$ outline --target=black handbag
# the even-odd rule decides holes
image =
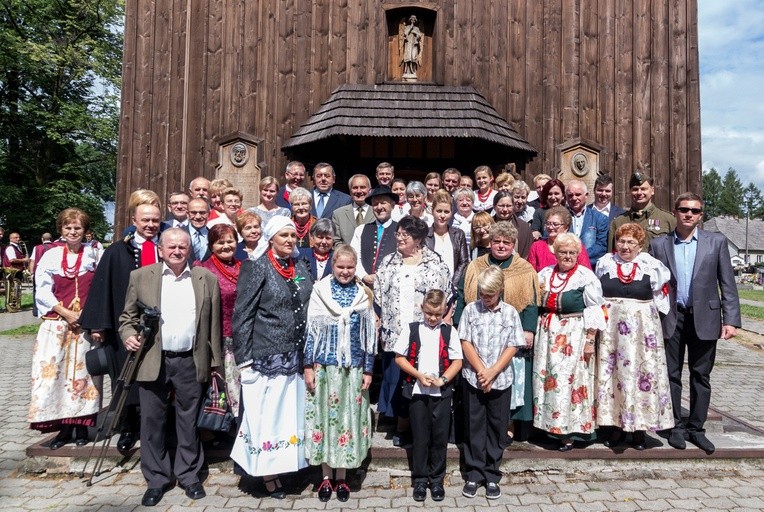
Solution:
[[[216,372],[212,372],[210,378],[210,385],[206,395],[202,401],[197,420],[197,428],[221,432],[228,432],[234,423],[235,419],[232,413],[232,409],[225,381],[220,374]],[[218,386],[220,381],[223,386]]]

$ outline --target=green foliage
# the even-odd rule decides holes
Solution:
[[[715,217],[720,215],[719,203],[722,185],[720,176],[715,168],[713,168],[702,174],[702,182],[704,206],[704,216],[705,220]]]
[[[744,189],[743,185],[734,169],[729,168],[722,181],[722,187],[719,196],[718,208],[720,214],[738,217],[742,217],[744,213],[742,201]]]
[[[0,209],[5,217],[4,224],[11,229],[20,231],[26,240],[36,240],[42,231],[53,231],[56,214],[66,206],[79,206],[91,215],[97,236],[102,236],[108,228],[103,216],[102,202],[114,198],[122,42],[120,26],[123,18],[123,0],[3,0],[0,10],[0,157]]]
[[[745,214],[752,218],[758,217],[762,208],[763,200],[761,192],[755,184],[749,182],[749,185],[744,189],[742,199],[742,206],[744,214]]]

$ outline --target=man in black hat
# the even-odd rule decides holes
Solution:
[[[614,251],[615,233],[620,226],[632,222],[641,225],[645,230],[647,234],[644,245],[643,250],[647,250],[649,244],[652,239],[669,233],[676,228],[676,219],[670,212],[660,209],[651,202],[654,194],[653,178],[640,171],[635,171],[630,178],[629,184],[632,202],[630,209],[613,219],[609,229],[608,244],[608,251]]]
[[[387,186],[381,185],[371,191],[366,198],[366,203],[370,205],[375,218],[375,220],[357,227],[352,238],[351,245],[359,256],[359,264],[356,270],[356,275],[369,287],[373,286],[376,270],[384,257],[396,250],[395,232],[397,228],[397,223],[391,219],[392,210],[399,197]]]

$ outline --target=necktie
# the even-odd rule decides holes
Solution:
[[[147,240],[143,242],[141,249],[141,267],[156,263],[156,247],[153,241]]]
[[[357,210],[357,214],[355,218],[356,222],[357,225],[361,225],[363,222],[364,216],[363,211],[363,207],[359,206]]]
[[[202,238],[201,234],[199,230],[195,230],[194,236],[194,240],[193,242],[195,255],[197,260],[201,260],[203,255],[201,248]]]
[[[321,217],[323,213],[325,207],[326,193],[320,193],[317,208],[316,210],[318,217]]]

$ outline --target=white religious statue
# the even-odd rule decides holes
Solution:
[[[417,26],[418,21],[416,15],[411,15],[408,19],[408,24],[405,24],[400,34],[400,46],[402,46],[402,59],[401,63],[403,67],[403,79],[412,81],[417,80],[417,71],[421,64],[421,59],[423,39],[423,34]]]

